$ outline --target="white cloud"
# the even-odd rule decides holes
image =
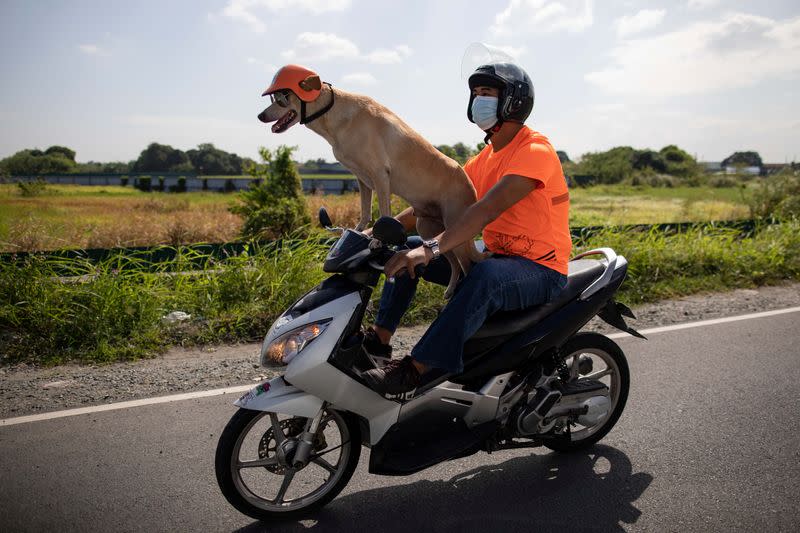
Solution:
[[[368,73],[364,72],[357,72],[342,76],[342,82],[355,85],[373,85],[377,83],[377,79],[372,75]]]
[[[303,32],[296,37],[294,48],[283,52],[281,54],[285,59],[295,61],[322,61],[334,58],[357,58],[359,55],[359,49],[355,44],[347,39],[331,33],[323,33]]]
[[[634,15],[629,15],[623,16],[616,21],[617,33],[620,37],[626,37],[657,26],[661,23],[667,11],[662,10],[642,10]]]
[[[297,13],[308,13],[315,15],[331,12],[343,11],[350,7],[352,0],[229,0],[227,5],[222,9],[222,15],[245,23],[250,26],[252,30],[260,33],[265,31],[266,25],[252,11],[259,9],[265,9],[275,13],[286,12]]]
[[[709,8],[714,6],[718,4],[720,0],[688,0],[688,4],[687,4],[690,9],[697,9],[697,10]]]
[[[305,62],[313,62],[334,59],[342,59],[363,60],[375,64],[395,64],[400,63],[412,54],[411,48],[406,45],[398,45],[390,49],[386,48],[379,48],[367,54],[362,54],[357,45],[346,38],[330,33],[321,33],[305,32],[298,35],[292,48],[281,53],[283,58],[290,61]]]
[[[489,28],[493,34],[498,35],[512,34],[516,32],[532,33],[537,32],[552,32],[559,31],[580,32],[593,25],[593,0],[511,0],[506,8],[495,16],[494,24]]]
[[[651,38],[626,40],[612,51],[613,65],[586,75],[586,80],[611,92],[645,96],[695,94],[754,85],[766,79],[796,75],[800,70],[800,63],[797,59],[800,48],[800,17],[786,21],[779,21],[748,14],[733,13],[725,15],[720,21],[694,23],[682,29]]]
[[[368,54],[363,58],[372,63],[379,64],[395,64],[400,63],[412,53],[411,49],[406,45],[399,45],[391,49],[379,48]]]
[[[88,55],[99,56],[109,56],[110,54],[105,50],[96,45],[92,44],[82,44],[77,47],[83,52]]]

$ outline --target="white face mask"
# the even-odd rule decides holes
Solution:
[[[490,96],[476,96],[473,101],[471,109],[473,120],[480,129],[485,131],[493,127],[498,122],[497,115],[498,98]]]

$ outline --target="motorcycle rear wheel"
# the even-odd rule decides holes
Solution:
[[[216,451],[215,466],[217,480],[222,493],[231,505],[244,514],[262,521],[288,520],[300,518],[328,503],[339,494],[349,481],[358,463],[361,450],[360,424],[352,417],[334,410],[326,410],[315,438],[311,459],[307,466],[295,468],[278,449],[292,449],[281,447],[299,436],[307,419],[286,417],[281,418],[276,414],[239,408],[221,434]],[[318,487],[311,489],[305,487],[316,485],[315,478],[324,480]],[[268,485],[279,486],[277,492]],[[295,482],[295,475],[302,478]]]
[[[628,396],[630,384],[630,374],[626,358],[620,347],[606,336],[597,333],[586,332],[577,334],[567,341],[561,349],[567,365],[571,370],[571,379],[598,379],[609,387],[609,394],[612,404],[609,413],[595,425],[571,431],[570,441],[560,440],[547,441],[543,444],[552,450],[560,452],[572,452],[586,449],[598,442],[613,428],[623,412]],[[579,374],[577,362],[582,355],[591,358],[595,364],[602,362],[603,368],[593,367],[592,371],[584,375]]]

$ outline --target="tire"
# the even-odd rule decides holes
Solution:
[[[341,445],[328,451],[341,450],[336,465],[327,464],[323,471],[330,467],[335,468],[334,472],[328,471],[331,477],[308,495],[292,499],[284,499],[295,476],[310,468],[312,463],[289,474],[292,469],[277,463],[278,452],[277,448],[269,448],[269,443],[274,442],[267,437],[274,434],[275,421],[279,420],[276,414],[244,409],[239,409],[230,420],[220,436],[215,457],[215,467],[217,480],[222,493],[230,504],[245,515],[264,521],[289,520],[300,518],[324,506],[339,494],[349,481],[358,463],[361,451],[360,426],[354,416],[329,409],[324,414],[317,436],[325,434],[328,422],[333,421],[340,434]],[[235,463],[240,462],[243,443],[253,428],[269,419],[272,423],[258,442],[258,457],[273,451],[273,456],[257,460],[277,461],[268,466],[233,467]],[[274,500],[262,496],[253,491],[244,478],[243,471],[257,475],[261,474],[266,481],[279,481],[281,468],[286,472]],[[278,425],[296,422],[302,427],[306,419],[296,418],[292,419],[284,418]],[[317,453],[317,437],[311,454]],[[255,430],[252,435],[258,438],[259,430]]]
[[[606,363],[611,372],[605,375],[610,377],[609,384],[610,394],[612,401],[612,409],[608,416],[590,428],[586,428],[570,435],[571,441],[567,442],[558,440],[545,441],[544,445],[549,449],[559,452],[572,452],[587,449],[602,439],[614,426],[619,419],[624,409],[628,396],[630,384],[630,372],[624,353],[617,344],[607,337],[600,334],[587,332],[577,334],[568,340],[560,350],[568,363],[583,354],[594,356]],[[585,379],[603,373],[605,369],[595,370],[585,375],[579,375],[572,379]]]

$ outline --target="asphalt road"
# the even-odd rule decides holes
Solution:
[[[213,471],[214,450],[219,433],[233,412],[232,396],[207,398],[0,427],[0,531],[291,531],[305,529],[324,531],[540,531],[545,530],[642,531],[797,531],[800,526],[800,412],[800,312],[771,317],[656,334],[647,342],[627,337],[618,341],[628,355],[633,379],[628,406],[616,428],[598,445],[587,453],[562,455],[539,449],[482,454],[442,464],[413,476],[400,478],[367,475],[367,451],[348,488],[322,511],[305,520],[266,527],[233,510],[218,492]]]

